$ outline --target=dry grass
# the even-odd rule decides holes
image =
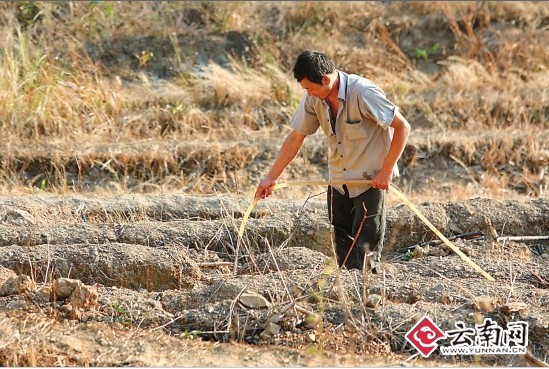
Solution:
[[[508,191],[512,181],[496,174],[510,171],[509,162],[529,167],[524,176],[541,188],[547,164],[532,165],[533,157],[548,150],[547,144],[535,138],[547,132],[548,62],[546,27],[542,24],[549,12],[545,3],[517,2],[492,3],[438,2],[427,5],[421,2],[391,3],[320,2],[277,3],[233,2],[194,3],[146,2],[136,4],[108,2],[18,2],[0,4],[0,125],[5,133],[0,145],[0,186],[7,192],[46,190],[55,192],[90,191],[146,192],[180,190],[196,193],[252,188],[270,163],[287,128],[287,122],[303,93],[291,75],[291,61],[300,50],[313,46],[333,55],[342,69],[362,74],[378,82],[397,103],[420,135],[446,132],[448,145],[456,145],[468,153],[457,157],[467,167],[481,166],[486,172],[478,185]],[[317,148],[305,151],[288,173],[288,180],[321,173],[325,165]],[[468,136],[508,129],[477,153],[478,146],[451,140],[455,136]],[[511,130],[534,133],[534,138],[517,143]],[[436,43],[439,47],[419,56]]]

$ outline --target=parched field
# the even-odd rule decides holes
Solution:
[[[539,2],[93,2],[13,2],[0,4],[0,240],[0,366],[154,366],[225,367],[346,366],[547,366],[549,355],[549,56],[547,35],[549,4]],[[333,55],[341,69],[366,76],[379,84],[412,124],[412,131],[399,165],[402,175],[392,183],[462,252],[495,281],[490,281],[470,266],[394,195],[388,194],[388,221],[381,275],[336,268],[323,187],[307,186],[280,189],[253,209],[241,239],[238,233],[258,182],[269,169],[288,130],[288,121],[303,93],[290,74],[294,57],[305,48],[319,48]],[[425,315],[446,331],[455,330],[459,321],[471,328],[489,319],[504,329],[510,321],[528,323],[528,353],[523,355],[442,355],[439,350],[423,359],[404,336]],[[281,181],[327,180],[326,143],[321,133],[307,138],[304,148],[282,176]]]
[[[442,329],[451,330],[455,322],[463,321],[471,325],[488,316],[503,326],[509,321],[522,320],[529,323],[529,348],[535,356],[543,358],[548,354],[549,253],[548,240],[495,240],[490,229],[503,231],[505,235],[539,235],[549,229],[549,201],[541,199],[524,202],[480,199],[446,203],[425,203],[418,207],[438,229],[453,229],[456,233],[483,232],[485,239],[459,240],[454,243],[496,280],[488,282],[443,244],[418,246],[410,258],[399,249],[433,237],[431,231],[403,206],[391,207],[383,275],[372,275],[335,268],[328,248],[330,236],[324,203],[312,200],[307,202],[268,200],[254,209],[235,265],[235,248],[246,200],[220,196],[127,196],[112,198],[29,196],[2,199],[0,203],[1,317],[4,342],[1,352],[4,362],[10,365],[76,365],[80,366],[153,365],[249,366],[346,365],[397,364],[414,354],[405,344],[404,335],[424,314],[435,319]],[[504,358],[482,358],[482,364],[528,365],[528,361],[522,357]],[[441,357],[434,359],[445,365],[473,364],[469,359],[451,360]],[[217,351],[238,353],[230,364],[215,355]],[[192,353],[193,361],[181,361],[196,350],[207,352],[201,359]],[[241,344],[225,346],[218,343],[229,341]]]

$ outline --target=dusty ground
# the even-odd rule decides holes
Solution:
[[[431,317],[444,329],[451,329],[458,319],[472,324],[478,317],[491,317],[501,324],[513,320],[526,320],[530,326],[530,350],[534,356],[546,360],[549,350],[549,240],[495,241],[491,228],[501,236],[549,235],[549,200],[513,201],[478,199],[456,202],[435,202],[418,204],[418,208],[446,235],[482,230],[486,239],[453,241],[497,281],[487,281],[444,245],[420,247],[410,260],[401,249],[433,238],[432,232],[403,205],[391,206],[388,215],[389,228],[382,275],[368,275],[334,268],[330,253],[329,231],[325,207],[320,197],[305,201],[270,199],[257,205],[247,225],[243,242],[237,242],[237,233],[249,200],[222,196],[125,196],[112,198],[34,196],[8,197],[0,199],[0,330],[4,338],[0,347],[0,361],[3,365],[182,366],[275,366],[512,365],[527,366],[533,363],[521,357],[446,358],[437,354],[428,359],[419,359],[403,336],[423,314]],[[507,310],[513,303],[522,303],[516,312]],[[235,271],[235,248],[239,254]]]
[[[91,71],[101,64],[113,78],[127,80],[136,97],[136,108],[119,119],[126,133],[98,143],[96,139],[52,137],[40,143],[0,142],[2,185],[18,194],[0,196],[0,366],[187,366],[192,367],[381,366],[534,366],[533,358],[520,356],[444,357],[437,352],[423,360],[403,337],[416,321],[426,314],[447,331],[460,319],[470,326],[488,316],[500,324],[521,319],[529,323],[529,349],[532,356],[549,362],[549,240],[510,241],[496,236],[549,236],[549,133],[546,53],[542,50],[547,33],[547,4],[519,2],[478,2],[473,39],[482,40],[480,52],[469,60],[465,17],[452,32],[444,14],[430,14],[431,4],[411,17],[398,2],[381,2],[388,7],[381,23],[360,14],[326,20],[329,31],[342,20],[341,36],[332,45],[341,62],[388,87],[414,128],[399,164],[403,176],[395,182],[441,232],[449,236],[483,231],[484,239],[456,239],[453,243],[496,280],[489,282],[444,245],[422,246],[412,253],[401,252],[410,246],[434,239],[433,233],[399,201],[389,195],[388,228],[381,275],[334,269],[325,204],[321,188],[284,190],[256,206],[241,241],[237,234],[254,187],[271,165],[287,132],[287,111],[272,102],[227,105],[207,94],[192,101],[212,121],[209,125],[163,110],[188,101],[191,91],[172,88],[171,38],[156,35],[157,18],[126,34],[109,36],[87,44]],[[254,32],[218,29],[209,4],[203,13],[188,10],[198,27],[181,33],[178,44],[185,54],[225,64],[228,51],[248,61],[264,53],[251,40],[259,25],[242,15]],[[263,33],[288,33],[293,39],[281,37],[274,48],[282,63],[299,48],[315,44],[324,45],[324,22],[306,5]],[[284,180],[327,179],[325,138],[319,133],[307,139],[302,152],[284,174]],[[156,55],[148,68],[137,67],[135,57],[146,48]],[[416,58],[417,50],[431,47],[436,41],[442,49],[423,60]],[[234,113],[229,125],[245,129],[209,134]],[[85,23],[94,17],[78,16],[78,2],[69,2],[67,8]],[[31,110],[32,94],[15,97]],[[206,135],[178,136],[177,131],[196,130]],[[89,129],[93,132],[112,132],[108,124]],[[304,21],[313,20],[312,29],[302,32]],[[492,66],[482,57],[503,58]],[[273,6],[268,18],[283,17]],[[20,114],[22,122],[32,122],[34,117]],[[298,26],[297,34],[279,25]],[[141,195],[115,195],[120,190]],[[111,19],[131,24],[120,15]],[[74,38],[71,32],[57,39]]]

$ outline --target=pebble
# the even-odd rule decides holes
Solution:
[[[281,327],[278,325],[273,323],[269,323],[268,325],[262,333],[263,334],[267,335],[272,336],[276,335],[280,333]]]
[[[431,292],[436,293],[441,293],[445,290],[445,286],[442,284],[437,284],[431,288]]]
[[[380,304],[381,300],[381,296],[376,294],[370,294],[365,302],[365,306],[370,308],[374,308],[376,307]]]
[[[511,315],[513,313],[522,311],[526,309],[527,309],[528,305],[526,303],[520,302],[511,302],[506,304],[501,308],[501,309],[503,313],[507,315]]]
[[[264,297],[254,292],[249,292],[247,293],[242,293],[239,298],[239,302],[243,305],[249,308],[267,308],[271,306],[271,303]]]

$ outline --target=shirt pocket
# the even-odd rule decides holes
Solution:
[[[367,139],[368,137],[368,133],[365,126],[362,121],[350,121],[345,123],[345,133],[346,137],[350,140],[354,140]]]

